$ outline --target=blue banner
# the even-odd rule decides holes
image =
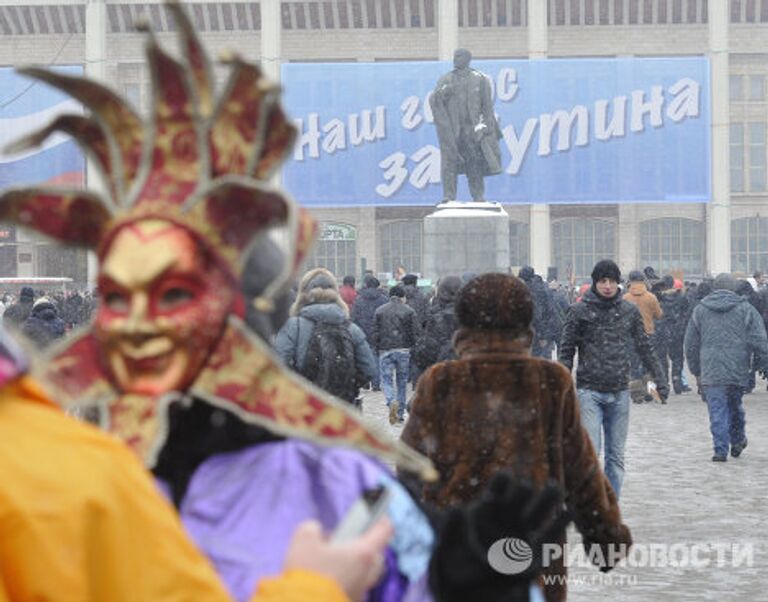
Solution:
[[[486,177],[486,199],[506,203],[709,202],[711,187],[709,64],[705,57],[676,58],[507,60],[473,61],[472,67],[488,75],[494,87],[494,106],[503,135],[501,142],[503,174]],[[287,109],[300,131],[297,146],[283,173],[284,186],[301,204],[319,207],[379,205],[434,205],[442,199],[439,146],[428,99],[439,77],[452,69],[446,62],[402,62],[394,63],[287,63],[281,68]],[[459,176],[459,200],[470,200],[465,177]]]

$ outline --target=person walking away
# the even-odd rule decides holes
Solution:
[[[668,384],[644,329],[639,309],[619,296],[618,290],[621,274],[617,265],[612,260],[600,260],[592,271],[593,286],[584,295],[582,302],[571,306],[566,319],[558,361],[572,371],[576,351],[578,351],[577,388],[582,420],[596,450],[601,451],[604,436],[605,473],[619,498],[624,475],[624,453],[628,429],[630,400],[629,389],[630,362],[632,347],[636,349],[646,370],[651,373],[661,399],[665,401],[669,392]]]
[[[8,307],[3,315],[3,325],[6,330],[18,332],[22,327],[27,318],[31,312],[35,297],[33,288],[26,286],[21,289],[18,301]]]
[[[341,297],[351,311],[358,294],[355,285],[355,277],[351,275],[344,276],[342,286],[339,290]]]
[[[322,389],[351,404],[356,404],[360,385],[373,379],[375,372],[375,361],[361,328],[350,322],[347,307],[339,295],[335,278],[330,272],[321,267],[308,272],[302,279],[297,298],[291,310],[291,316],[278,333],[275,342],[275,349],[286,364]]]
[[[55,341],[64,337],[66,330],[64,321],[60,318],[57,310],[54,304],[46,297],[41,297],[34,302],[31,313],[23,324],[20,332],[30,341],[34,344],[37,349],[42,350],[49,346]]]
[[[663,313],[657,297],[648,290],[644,273],[638,270],[630,272],[629,279],[629,291],[623,296],[624,300],[636,306],[640,312],[645,332],[653,344],[655,332],[655,321],[662,318]],[[633,403],[651,402],[654,398],[647,392],[647,386],[649,379],[637,352],[633,348],[632,353],[632,360],[630,388],[630,393]]]
[[[685,334],[685,353],[690,371],[695,377],[708,407],[714,449],[713,462],[726,462],[729,449],[732,457],[739,457],[748,444],[745,430],[745,413],[742,403],[742,397],[748,384],[752,364],[764,373],[768,370],[768,337],[760,315],[748,301],[735,293],[739,282],[729,274],[719,274],[713,283],[713,291],[699,302],[692,314]]]
[[[682,374],[683,366],[683,339],[685,331],[685,318],[688,308],[688,301],[681,287],[676,289],[673,276],[665,275],[661,280],[660,290],[658,297],[663,315],[661,319],[657,321],[656,328],[655,346],[662,370],[668,378],[671,366],[671,375],[673,390],[678,395],[683,392]]]
[[[390,288],[390,301],[376,310],[374,324],[374,344],[379,356],[381,382],[389,412],[390,424],[403,423],[406,406],[406,388],[409,377],[410,351],[415,344],[420,330],[416,312],[405,303],[405,291],[403,286],[399,285]]]
[[[414,274],[408,274],[402,278],[403,289],[405,292],[405,303],[416,312],[417,319],[420,327],[424,326],[427,320],[428,312],[428,304],[426,298],[417,285],[418,281],[418,277]]]
[[[455,305],[459,329],[454,337],[458,360],[439,363],[427,370],[419,381],[410,416],[402,435],[402,440],[431,459],[440,474],[436,482],[422,484],[418,491],[423,500],[440,508],[463,506],[480,496],[484,486],[501,470],[510,470],[514,477],[527,480],[539,488],[548,480],[554,480],[565,494],[566,503],[587,546],[595,544],[603,548],[631,544],[631,533],[623,523],[615,494],[599,465],[599,461],[589,437],[582,427],[572,378],[566,369],[554,362],[531,356],[533,302],[527,286],[514,276],[489,273],[478,276],[463,288]],[[544,586],[547,602],[565,600],[565,581],[552,579]],[[561,560],[544,569],[546,575],[565,575],[566,569]],[[565,529],[556,536],[565,543]]]
[[[421,371],[425,370],[430,366],[437,362],[455,358],[452,342],[453,335],[457,328],[457,324],[454,311],[455,300],[462,286],[462,279],[457,276],[447,276],[440,279],[438,290],[429,314],[422,334],[419,338],[413,351],[414,360]]]
[[[532,324],[534,331],[534,337],[532,350],[533,356],[551,359],[555,341],[559,327],[553,299],[551,293],[540,276],[536,275],[534,269],[530,266],[524,266],[519,273],[519,278],[525,282],[531,292],[534,305],[534,315]]]
[[[374,316],[377,309],[388,301],[387,296],[380,288],[380,283],[378,279],[371,275],[366,275],[363,288],[359,292],[351,312],[351,319],[364,333],[372,355],[375,356],[375,351],[373,338],[374,324]],[[375,367],[375,373],[371,381],[372,389],[378,391],[380,387],[380,380],[378,363],[374,361]]]

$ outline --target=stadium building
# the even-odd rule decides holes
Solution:
[[[768,153],[768,0],[326,0],[238,2],[187,0],[194,20],[213,55],[232,48],[249,59],[260,60],[268,75],[279,79],[283,63],[399,62],[449,60],[457,47],[471,49],[475,59],[560,59],[608,57],[705,57],[709,58],[711,169],[710,202],[544,204],[531,197],[528,202],[504,205],[510,217],[510,266],[532,263],[541,274],[556,266],[560,278],[584,279],[599,258],[614,257],[625,271],[652,264],[658,272],[680,270],[688,279],[723,271],[751,272],[768,269]],[[132,26],[143,14],[166,44],[175,44],[173,24],[159,2],[115,0],[0,0],[0,66],[30,64],[81,66],[88,75],[103,79],[145,111],[149,103],[149,75],[143,60],[142,37]],[[361,273],[364,268],[383,273],[399,265],[420,273],[423,259],[423,220],[432,206],[366,206],[315,209],[322,226],[312,263],[328,267],[339,276]],[[0,229],[0,276],[69,276],[82,283],[87,276],[86,258],[80,251],[62,251],[46,242],[8,227]],[[24,94],[0,93],[0,120],[5,110],[25,101]],[[225,73],[217,71],[220,84]]]

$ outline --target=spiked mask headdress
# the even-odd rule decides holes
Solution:
[[[215,103],[209,60],[183,8],[175,0],[166,4],[177,22],[184,56],[182,64],[167,54],[148,30],[147,55],[155,96],[148,124],[114,92],[96,82],[33,67],[21,71],[69,94],[90,110],[87,115],[61,115],[48,126],[13,145],[14,151],[39,145],[51,134],[64,131],[77,141],[103,176],[103,192],[68,189],[26,188],[6,191],[0,198],[0,219],[36,230],[63,243],[94,249],[102,260],[122,228],[147,220],[161,220],[183,229],[211,253],[236,288],[248,247],[271,226],[288,227],[290,244],[283,273],[266,288],[261,300],[273,299],[295,275],[314,238],[316,226],[309,214],[265,182],[277,169],[291,148],[297,133],[279,105],[279,88],[265,79],[258,67],[236,57],[227,59],[232,71],[222,97]],[[413,451],[372,430],[342,404],[281,367],[274,355],[233,314],[186,394],[234,412],[245,421],[260,424],[280,434],[310,439],[323,443],[352,445],[426,474],[431,472],[430,463]],[[168,396],[159,399],[121,393],[105,372],[99,342],[90,330],[79,335],[40,364],[36,372],[52,394],[62,403],[98,413],[102,425],[122,438],[152,466],[165,440]]]

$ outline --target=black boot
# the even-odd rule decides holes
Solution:
[[[673,389],[675,394],[678,395],[682,394],[684,391],[683,385],[681,379],[677,377],[673,377],[672,381]]]

